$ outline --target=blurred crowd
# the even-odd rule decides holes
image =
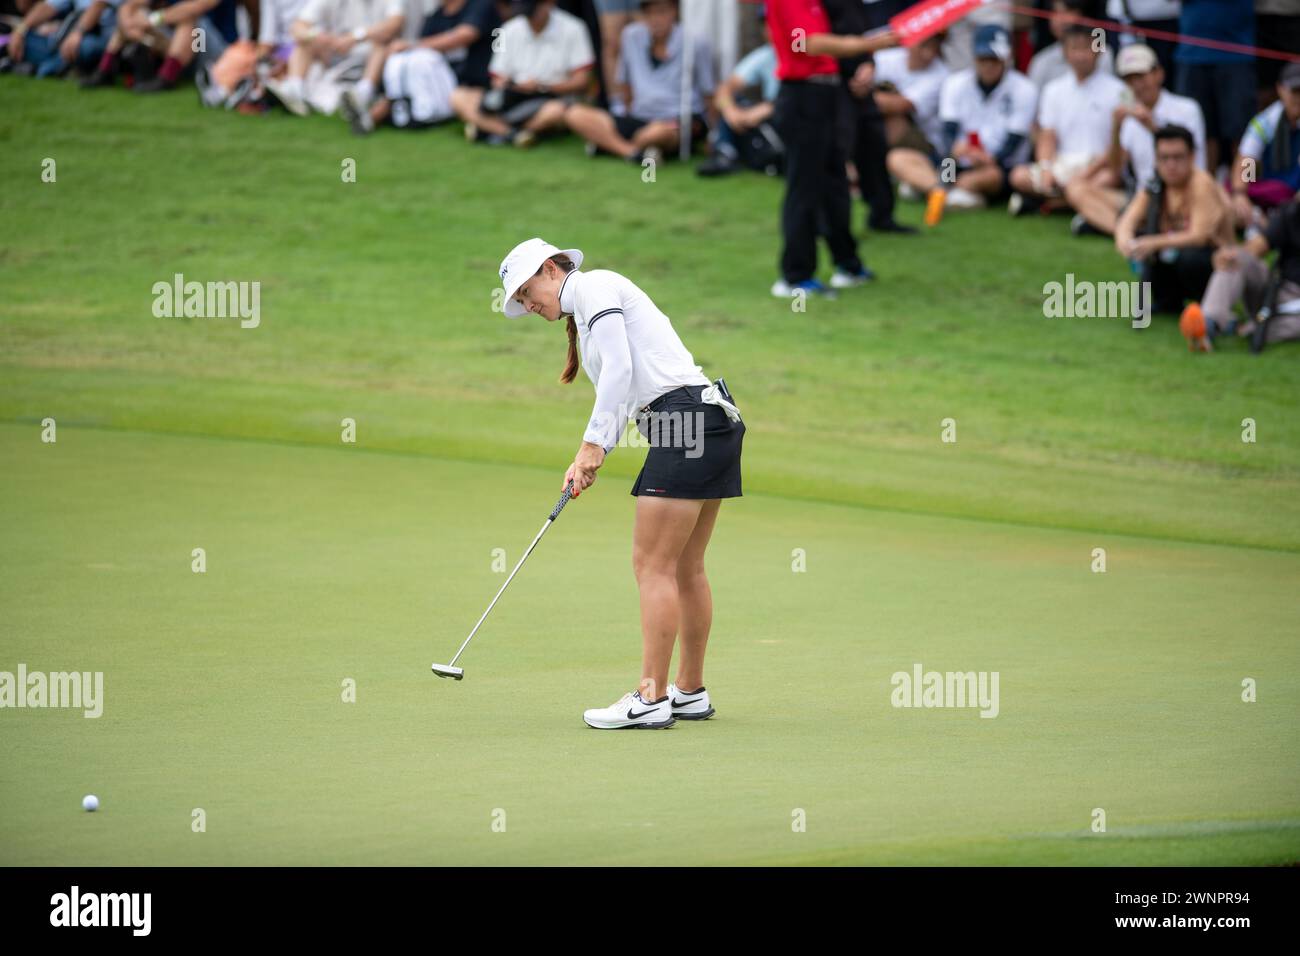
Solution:
[[[609,155],[643,166],[695,152],[697,174],[713,178],[752,170],[786,180],[777,296],[831,296],[875,278],[858,253],[866,235],[901,237],[919,231],[895,220],[896,201],[924,203],[923,226],[932,230],[956,212],[998,204],[1014,216],[1061,214],[1074,236],[1105,235],[1149,289],[1152,311],[1176,314],[1192,348],[1209,352],[1220,336],[1248,338],[1254,350],[1300,333],[1300,0],[1034,0],[981,7],[937,35],[904,47],[889,25],[913,0],[775,0],[743,6],[744,56],[725,57],[713,28],[685,29],[678,0],[0,0],[0,70],[37,77],[71,76],[85,90],[121,85],[143,95],[196,86],[202,105],[248,113],[333,114],[360,136],[382,127],[410,130],[458,121],[473,144],[527,149],[543,137],[574,136],[590,156]],[[834,267],[827,283],[816,278],[818,243],[827,243]],[[854,198],[866,208],[862,231],[851,228]],[[686,0],[733,7],[736,0]]]

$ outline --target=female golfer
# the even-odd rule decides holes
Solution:
[[[741,496],[741,448],[745,427],[722,379],[711,384],[674,331],[669,320],[640,288],[622,275],[608,270],[578,271],[584,255],[577,249],[562,250],[536,237],[517,245],[505,258],[500,268],[506,316],[539,315],[549,321],[565,318],[569,350],[560,383],[573,382],[580,360],[596,390],[595,406],[577,455],[565,474],[562,489],[572,480],[574,498],[590,485],[632,415],[651,448],[630,493],[638,498],[633,543],[633,567],[640,594],[643,663],[640,686],[609,707],[584,711],[587,725],[603,729],[671,727],[677,718],[703,720],[715,714],[703,683],[703,664],[712,618],[712,601],[703,561],[722,498]],[[680,636],[681,649],[675,683],[666,680],[676,637]]]

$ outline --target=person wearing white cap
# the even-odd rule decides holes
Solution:
[[[1156,174],[1154,132],[1163,126],[1176,125],[1191,131],[1195,145],[1195,161],[1198,168],[1205,168],[1205,127],[1200,107],[1195,100],[1172,93],[1163,87],[1165,73],[1154,50],[1144,44],[1132,44],[1121,48],[1117,60],[1117,72],[1127,87],[1113,113],[1107,162],[1123,186],[1110,187],[1078,176],[1065,186],[1066,201],[1078,212],[1071,223],[1071,231],[1078,236],[1090,231],[1112,235],[1121,211],[1138,189],[1147,185]]]
[[[568,338],[567,362],[559,381],[573,382],[580,362],[596,389],[595,405],[573,463],[567,468],[562,488],[572,483],[574,499],[591,486],[607,455],[620,443],[630,417],[651,446],[631,492],[637,499],[633,546],[633,566],[640,594],[643,661],[640,685],[609,707],[586,710],[583,721],[598,729],[667,728],[678,719],[706,719],[715,712],[703,683],[703,662],[712,619],[712,600],[703,560],[723,498],[742,496],[740,462],[745,426],[724,380],[710,382],[674,330],[668,318],[641,289],[623,275],[609,270],[579,271],[585,257],[579,249],[562,250],[537,237],[518,244],[503,260],[500,270],[506,316],[538,315],[547,321],[564,320]],[[666,678],[677,637],[681,647],[675,683]]]

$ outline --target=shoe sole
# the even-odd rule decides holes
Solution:
[[[591,728],[596,729],[664,729],[672,727],[676,721],[677,717],[671,717],[665,721],[634,723],[630,724],[606,725],[594,724],[584,718],[584,722]]]
[[[695,714],[674,712],[674,718],[684,720],[703,720],[712,717],[716,712],[715,708],[710,707],[707,711]]]

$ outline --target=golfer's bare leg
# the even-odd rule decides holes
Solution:
[[[694,529],[678,561],[676,574],[679,600],[679,651],[676,686],[689,693],[703,686],[703,667],[706,648],[711,626],[713,608],[710,588],[704,565],[704,554],[710,540],[722,499],[713,499],[704,501]]]
[[[700,500],[638,496],[633,545],[633,567],[639,588],[643,639],[643,670],[640,688],[643,699],[654,700],[666,695],[667,675],[680,618],[680,607],[677,578],[678,563],[697,523],[704,501]]]

